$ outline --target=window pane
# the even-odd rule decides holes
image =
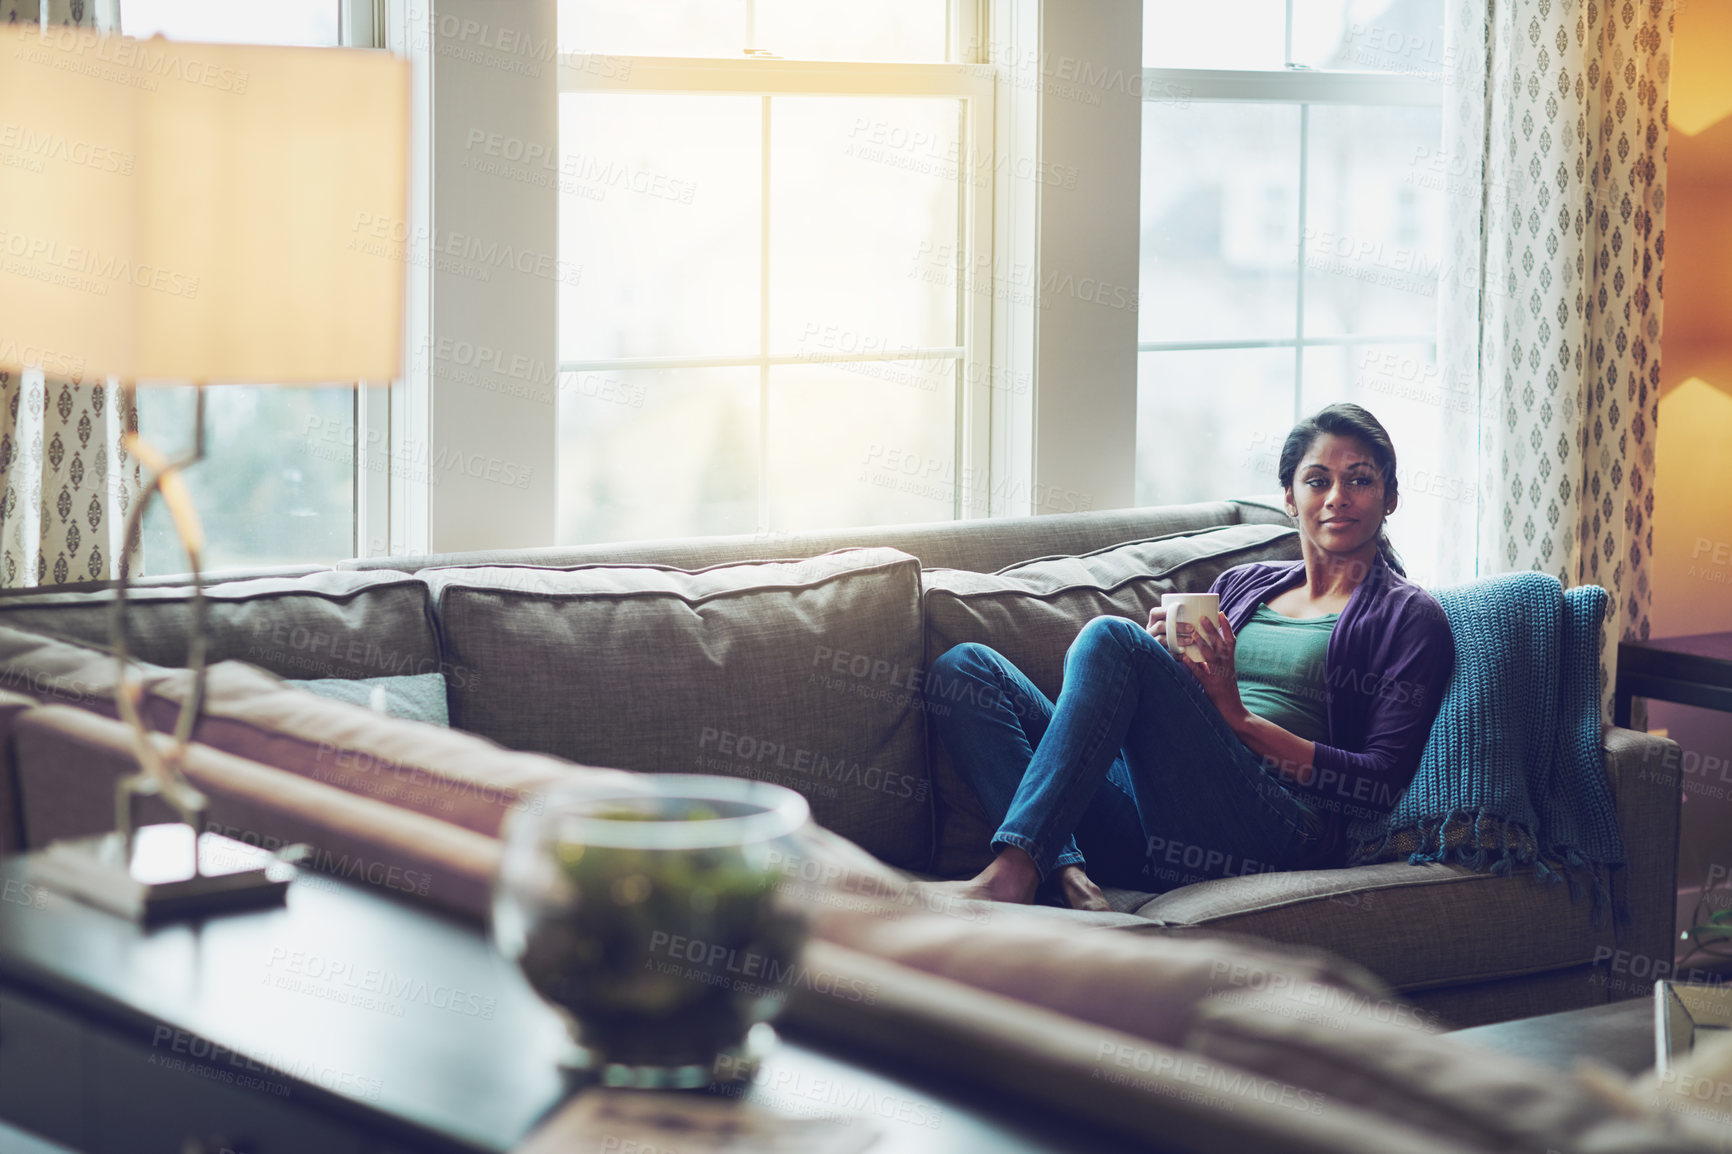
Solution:
[[[870,4],[851,0],[756,0],[755,46],[786,58],[938,62],[947,59],[948,5],[945,0],[873,0]]]
[[[661,56],[740,56],[746,46],[745,37],[747,0],[558,0],[558,40],[562,51]]]
[[[1319,69],[1415,73],[1440,72],[1453,61],[1446,62],[1443,43],[1443,0],[1293,0],[1292,62]]]
[[[354,555],[354,388],[282,389],[229,386],[207,390],[206,457],[183,474],[203,526],[206,542],[203,566],[209,570],[310,562],[323,563]],[[122,33],[143,39],[158,34],[180,40],[335,47],[340,42],[340,0],[274,0],[270,3],[237,3],[233,0],[126,0],[120,7]],[[193,433],[195,400],[191,389],[152,388],[138,390],[140,433],[171,457],[186,452]],[[186,572],[187,563],[161,501],[156,499],[145,517],[142,564],[144,574]]]
[[[1443,0],[1291,0],[1291,56],[1286,41],[1288,0],[1229,0],[1205,5],[1176,0],[1144,0],[1144,65],[1154,67],[1280,70],[1290,63],[1317,69],[1353,71],[1440,72],[1451,64],[1443,52]]]
[[[772,368],[769,431],[769,464],[772,528],[781,531],[952,519],[957,483],[954,434],[954,360],[940,359],[922,362],[888,361]],[[972,476],[963,476],[960,483],[974,483]]]
[[[1398,454],[1399,505],[1387,528],[1410,573],[1416,579],[1426,583],[1442,563],[1441,542],[1459,540],[1464,525],[1471,525],[1477,498],[1474,464],[1445,448],[1445,417],[1471,412],[1475,401],[1472,385],[1447,378],[1435,363],[1436,345],[1370,344],[1306,349],[1304,393],[1307,413],[1331,401],[1353,401],[1370,410],[1386,428]]]
[[[465,158],[506,180],[556,178],[560,188],[559,247],[568,266],[579,269],[578,284],[561,283],[559,345],[562,359],[691,354],[736,355],[758,352],[761,101],[756,96],[567,94],[560,97],[561,152],[557,171],[476,153]]]
[[[1295,358],[1292,348],[1144,353],[1139,355],[1136,502],[1140,505],[1167,504],[1266,494],[1277,491],[1276,466],[1280,445],[1293,422]]]
[[[254,0],[248,3],[231,0],[125,0],[120,6],[122,34],[140,39],[160,34],[173,39],[231,43],[336,46],[339,42],[341,0]]]
[[[938,61],[946,59],[948,12],[947,0],[875,0],[869,5],[837,0],[559,0],[559,41],[563,50],[635,55],[741,57],[749,47],[780,56],[848,60]]]
[[[887,98],[776,98],[771,104],[771,347],[778,352],[888,352],[914,347],[952,346],[956,339],[956,289],[941,278],[910,276],[925,254],[954,253],[958,234],[957,168],[961,107],[955,99]]]
[[[1285,64],[1285,0],[1212,0],[1207,4],[1191,0],[1145,0],[1143,27],[1144,47],[1143,60],[1146,67],[1245,69],[1282,69]]]
[[[751,532],[756,524],[758,469],[758,372],[757,368],[561,374],[558,402],[558,542],[568,544],[626,539]]]
[[[182,473],[207,537],[203,567],[210,570],[336,560],[353,555],[354,388],[279,388],[228,386],[206,389],[205,458]],[[196,395],[190,388],[139,388],[140,434],[169,456],[180,456],[192,444]],[[162,503],[156,499],[145,516],[143,570],[145,574],[186,572],[187,564]]]
[[[1437,286],[1442,252],[1442,192],[1422,158],[1440,154],[1441,122],[1438,109],[1311,106],[1310,114],[1305,262],[1306,268],[1305,335],[1428,334],[1436,330]]]
[[[1151,101],[1143,106],[1140,340],[1294,337],[1296,322],[1296,268],[1298,247],[1299,113],[1297,106],[1227,103],[1178,106]]]
[[[1395,344],[1369,343],[1361,345],[1317,346],[1305,350],[1302,407],[1307,413],[1335,401],[1354,401],[1382,416],[1383,411],[1426,414],[1422,424],[1433,425],[1440,410],[1466,411],[1467,397],[1459,387],[1447,387],[1435,362],[1435,344]]]

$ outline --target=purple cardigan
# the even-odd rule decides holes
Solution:
[[[1345,819],[1389,812],[1413,778],[1453,670],[1455,645],[1445,613],[1433,595],[1391,569],[1379,554],[1369,575],[1351,595],[1328,641],[1324,664],[1327,740],[1315,743],[1315,771],[1306,782],[1304,767],[1277,767],[1325,810]],[[1243,629],[1258,605],[1303,581],[1304,562],[1249,563],[1224,571],[1212,587],[1235,635]]]

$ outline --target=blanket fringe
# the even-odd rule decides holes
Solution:
[[[1479,872],[1508,877],[1524,867],[1535,879],[1552,884],[1566,883],[1572,903],[1591,896],[1590,921],[1597,928],[1604,928],[1610,913],[1614,933],[1620,937],[1632,920],[1625,900],[1614,898],[1610,870],[1621,863],[1592,861],[1574,846],[1541,847],[1527,826],[1483,811],[1456,810],[1441,820],[1426,820],[1397,829],[1387,827],[1379,838],[1358,843],[1348,857],[1349,866],[1405,859],[1411,864],[1439,863],[1458,864]]]

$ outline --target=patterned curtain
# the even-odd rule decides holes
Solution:
[[[0,372],[0,586],[11,587],[110,579],[137,555],[137,542],[122,541],[126,516],[142,490],[139,466],[124,450],[123,436],[137,427],[137,409],[131,393],[113,382],[45,377],[39,370],[21,374]],[[0,22],[74,25],[104,32],[118,31],[118,0],[0,0]]]
[[[1668,80],[1673,0],[1448,0],[1445,59],[1451,63],[1443,147],[1466,178],[1450,190],[1440,321],[1440,357],[1446,377],[1479,398],[1477,411],[1453,418],[1445,439],[1467,461],[1477,461],[1481,501],[1447,537],[1477,543],[1476,573],[1543,570],[1568,585],[1599,584],[1611,593],[1601,675],[1608,718],[1618,639],[1648,636],[1664,226]]]

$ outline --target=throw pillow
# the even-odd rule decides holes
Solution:
[[[449,727],[446,680],[442,673],[433,672],[406,676],[357,679],[334,678],[310,680],[288,680],[289,684],[332,699],[373,708],[375,691],[383,693],[383,712],[388,716],[427,723],[443,727]]]
[[[264,578],[219,583],[203,589],[207,664],[240,659],[283,677],[308,678],[369,677],[426,673],[442,669],[425,586],[417,576],[381,569],[369,572],[325,571],[294,578]],[[110,648],[113,592],[104,590],[80,592],[36,592],[0,598],[0,625],[63,638],[106,651]],[[133,658],[165,667],[184,666],[191,621],[191,588],[186,586],[137,587],[128,593],[128,633]]]
[[[808,797],[815,820],[896,866],[925,867],[931,847],[930,799],[917,680],[922,658],[919,561],[895,549],[868,547],[794,561],[730,563],[689,571],[660,566],[592,564],[568,569],[498,566],[423,571],[434,594],[448,659],[476,674],[451,688],[451,722],[513,748],[540,750],[579,762],[646,772],[724,774],[784,784]]]

